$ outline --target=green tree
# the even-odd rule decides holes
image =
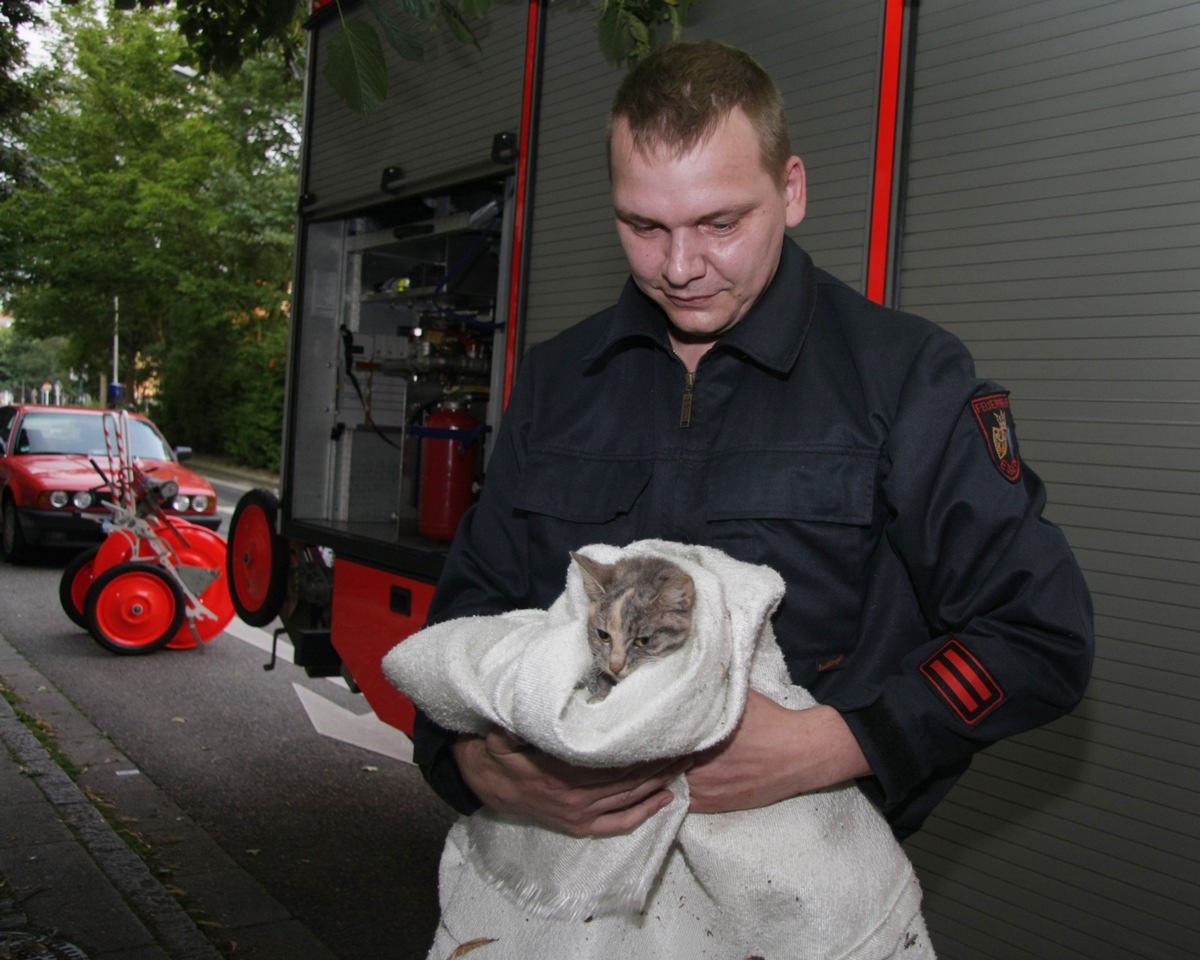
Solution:
[[[76,360],[101,370],[114,333],[114,299],[119,308],[120,373],[136,400],[155,400],[157,417],[171,436],[211,452],[225,452],[230,415],[247,391],[233,379],[260,350],[263,337],[285,329],[298,146],[300,85],[280,54],[263,53],[230,77],[189,78],[174,69],[188,54],[169,10],[108,13],[103,20],[89,3],[59,10],[64,47],[53,66],[35,75],[49,101],[30,118],[28,142],[38,180],[0,203],[0,289],[7,292],[9,309],[27,336],[68,336]]]
[[[64,399],[75,399],[78,387],[72,385],[70,377],[72,370],[65,359],[67,348],[66,338],[58,337],[46,340],[26,338],[10,327],[0,327],[0,390],[10,391],[17,402],[31,400],[31,391],[39,391],[44,382],[62,382]]]

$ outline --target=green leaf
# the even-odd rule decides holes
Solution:
[[[368,4],[378,23],[384,38],[402,58],[410,61],[419,62],[424,60],[425,50],[421,39],[415,35],[411,28],[398,18],[393,7],[384,5],[380,0],[368,0]]]
[[[381,41],[377,32],[368,24],[360,20],[347,21],[342,32],[330,42],[323,71],[324,78],[350,109],[362,116],[368,116],[380,106],[387,94],[388,78]]]
[[[603,55],[612,62],[620,64],[628,57],[631,48],[629,33],[624,20],[624,11],[617,2],[611,2],[603,7],[598,23],[599,42]]]
[[[650,30],[646,23],[634,17],[630,17],[628,21],[628,29],[638,49],[648,48],[650,44]]]
[[[461,10],[448,0],[441,0],[440,8],[453,36],[460,42],[466,44],[472,44],[478,48],[480,47],[474,33],[464,18]]]

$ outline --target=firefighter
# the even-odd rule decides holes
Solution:
[[[571,551],[590,543],[623,544],[648,537],[706,544],[781,572],[788,591],[772,622],[794,682],[811,690],[821,705],[790,712],[753,692],[737,731],[708,753],[619,770],[574,769],[494,729],[485,736],[453,736],[418,718],[416,757],[433,788],[462,813],[487,805],[580,836],[630,831],[671,801],[665,785],[686,769],[693,811],[711,813],[764,806],[791,796],[856,779],[901,837],[916,830],[980,748],[1063,715],[1081,699],[1089,676],[1093,641],[1091,601],[1078,566],[1060,530],[1043,519],[1044,486],[1020,455],[1007,391],[975,376],[972,359],[960,341],[928,321],[877,306],[818,268],[784,232],[805,217],[804,164],[792,152],[779,91],[750,56],[709,41],[666,46],[630,71],[611,106],[608,145],[616,228],[632,273],[616,304],[529,351],[504,421],[481,499],[462,523],[437,591],[429,620],[547,606],[561,591]]]

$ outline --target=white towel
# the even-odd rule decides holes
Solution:
[[[671,787],[677,798],[634,831],[618,837],[574,838],[523,820],[482,810],[453,827],[441,867],[442,925],[430,957],[444,957],[466,940],[492,940],[477,956],[530,959],[541,956],[686,958],[763,956],[869,960],[888,957],[912,937],[905,960],[932,956],[919,912],[920,895],[912,869],[883,819],[854,786],[803,796],[757,810],[715,815],[688,815],[686,780],[681,777]],[[450,730],[482,733],[495,723],[542,750],[581,766],[613,766],[688,754],[717,744],[732,731],[742,713],[750,686],[793,710],[815,703],[806,691],[791,685],[769,623],[785,587],[774,570],[740,562],[715,549],[660,541],[643,541],[624,548],[593,544],[582,552],[605,564],[630,554],[660,556],[680,564],[696,586],[693,632],[681,650],[639,667],[596,704],[579,685],[591,660],[585,632],[588,602],[578,569],[571,565],[565,591],[550,609],[450,621],[421,631],[398,645],[384,659],[385,674],[436,722]]]

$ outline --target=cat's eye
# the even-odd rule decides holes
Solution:
[[[649,640],[649,637],[645,636],[635,638],[634,642],[635,646],[641,648],[646,646]]]
[[[596,632],[599,639],[605,643],[609,642],[611,638],[610,634],[606,631],[598,628]]]

